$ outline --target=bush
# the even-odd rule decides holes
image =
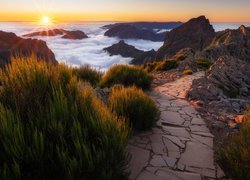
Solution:
[[[205,58],[200,58],[196,59],[196,62],[199,69],[205,70],[209,69],[212,64],[212,63],[209,59]]]
[[[226,169],[228,173],[232,175],[235,179],[247,180],[250,179],[250,121],[244,121],[241,125],[240,132],[233,135],[228,139],[225,145],[222,149],[221,156],[221,162]],[[245,114],[250,114],[250,108],[247,113]]]
[[[184,75],[192,75],[193,73],[192,69],[185,69],[183,72]]]
[[[177,68],[178,66],[178,64],[176,60],[168,59],[163,61],[158,62],[154,62],[147,64],[148,65],[144,68],[149,72],[162,71],[166,71]]]
[[[97,86],[99,83],[101,79],[102,75],[103,74],[99,71],[90,67],[91,66],[86,65],[84,66],[79,67],[81,68],[73,68],[73,74],[77,76],[80,80],[88,82],[93,86]]]
[[[150,88],[153,78],[151,75],[147,74],[147,72],[142,69],[143,68],[133,66],[123,65],[115,65],[109,69],[103,77],[100,84],[101,87],[110,87],[116,84],[120,84],[126,86],[132,86],[134,85],[138,87],[139,88],[146,89]]]
[[[125,150],[128,134],[128,128],[123,120],[119,119],[106,108],[96,96],[93,90],[90,86],[86,86],[82,89],[79,89],[79,84],[76,77],[72,75],[72,70],[62,65],[55,66],[46,64],[32,59],[26,59],[18,58],[12,60],[11,65],[7,66],[5,70],[0,70],[2,87],[0,94],[0,179],[127,179],[127,175],[125,171],[127,164],[127,155]]]
[[[159,112],[153,100],[148,96],[141,90],[134,87],[125,88],[123,87],[113,87],[112,89],[111,87],[111,92],[108,103],[110,108],[114,112],[119,116],[125,117],[125,118],[129,120],[130,124],[134,129],[139,130],[145,130],[150,129],[159,118]]]

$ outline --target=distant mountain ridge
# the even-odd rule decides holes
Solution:
[[[27,37],[42,36],[50,36],[63,35],[62,38],[67,39],[72,39],[72,40],[88,38],[88,36],[83,32],[78,30],[70,31],[62,29],[50,29],[52,30],[47,30],[35,32],[30,33],[23,35],[23,37]]]
[[[106,31],[104,35],[110,37],[117,37],[121,39],[139,39],[155,41],[164,41],[164,39],[166,32],[160,33],[156,33],[155,31],[148,29],[140,29],[133,25],[127,24],[120,24],[112,27],[108,30]]]
[[[174,21],[172,22],[136,22],[120,23],[116,23],[103,26],[103,28],[108,29],[112,28],[118,25],[132,25],[139,29],[155,30],[156,29],[162,30],[163,29],[173,29],[178,27],[183,24],[183,23],[179,21],[175,22]]]

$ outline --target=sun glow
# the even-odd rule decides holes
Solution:
[[[49,16],[43,16],[41,20],[42,24],[47,25],[48,25],[52,22],[51,21]]]

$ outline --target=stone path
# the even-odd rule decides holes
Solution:
[[[162,85],[155,88],[151,95],[158,105],[161,112],[161,119],[157,122],[157,126],[150,131],[137,134],[131,139],[128,146],[128,150],[132,156],[131,157],[130,168],[131,174],[130,178],[138,180],[161,180],[165,179],[170,180],[190,180],[213,179],[219,179],[223,177],[224,173],[214,161],[213,140],[213,136],[209,131],[204,121],[197,112],[185,99],[186,93],[191,86],[193,80],[204,75],[201,71],[193,75],[183,77],[173,82]]]

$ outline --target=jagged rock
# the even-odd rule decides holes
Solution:
[[[2,67],[6,64],[10,62],[11,55],[20,55],[25,57],[29,56],[33,54],[44,60],[48,62],[53,62],[51,63],[57,64],[54,53],[49,49],[45,41],[33,39],[24,39],[20,37],[16,36],[16,34],[2,31],[0,31],[0,67]]]
[[[156,60],[162,60],[166,58],[168,58],[174,55],[179,51],[184,48],[191,48],[194,50],[198,50],[200,51],[204,49],[211,41],[214,37],[215,36],[215,32],[213,28],[210,24],[208,18],[207,20],[204,16],[200,16],[200,17],[192,19],[175,29],[166,34],[164,45],[159,49],[157,53]]]
[[[27,37],[42,36],[52,36],[63,35],[62,38],[67,39],[74,39],[72,40],[81,39],[88,38],[88,36],[83,32],[78,30],[74,31],[69,31],[62,29],[55,29],[51,30],[48,30],[36,32],[31,33],[23,35],[23,37]]]
[[[136,49],[134,46],[126,44],[123,40],[122,40],[117,43],[118,44],[114,44],[111,46],[103,49],[108,52],[109,52],[111,56],[114,55],[120,55],[124,57],[130,57],[134,58],[131,62],[131,64],[144,64],[144,63],[152,61],[154,59],[155,55],[156,52],[154,50],[148,51],[144,51]]]
[[[228,110],[238,112],[242,111],[247,104],[250,103],[250,74],[249,67],[250,69],[250,64],[245,61],[228,56],[225,56],[218,59],[211,67],[206,73],[205,77],[193,81],[192,87],[188,94],[188,97],[193,100],[201,100],[210,105],[210,107],[214,106],[219,113],[219,107],[223,107],[224,111]]]
[[[250,62],[250,28],[247,28],[243,25],[238,28],[239,29],[233,30],[228,29],[224,31],[218,32],[210,44],[200,55],[207,58],[211,59],[213,61],[217,60],[220,56],[226,56],[224,55],[230,56],[244,60]]]
[[[104,35],[110,37],[118,37],[122,39],[141,39],[155,41],[164,41],[164,38],[166,33],[155,33],[154,31],[146,29],[140,29],[133,25],[127,24],[119,24],[115,26],[114,26],[107,31],[106,31]]]

